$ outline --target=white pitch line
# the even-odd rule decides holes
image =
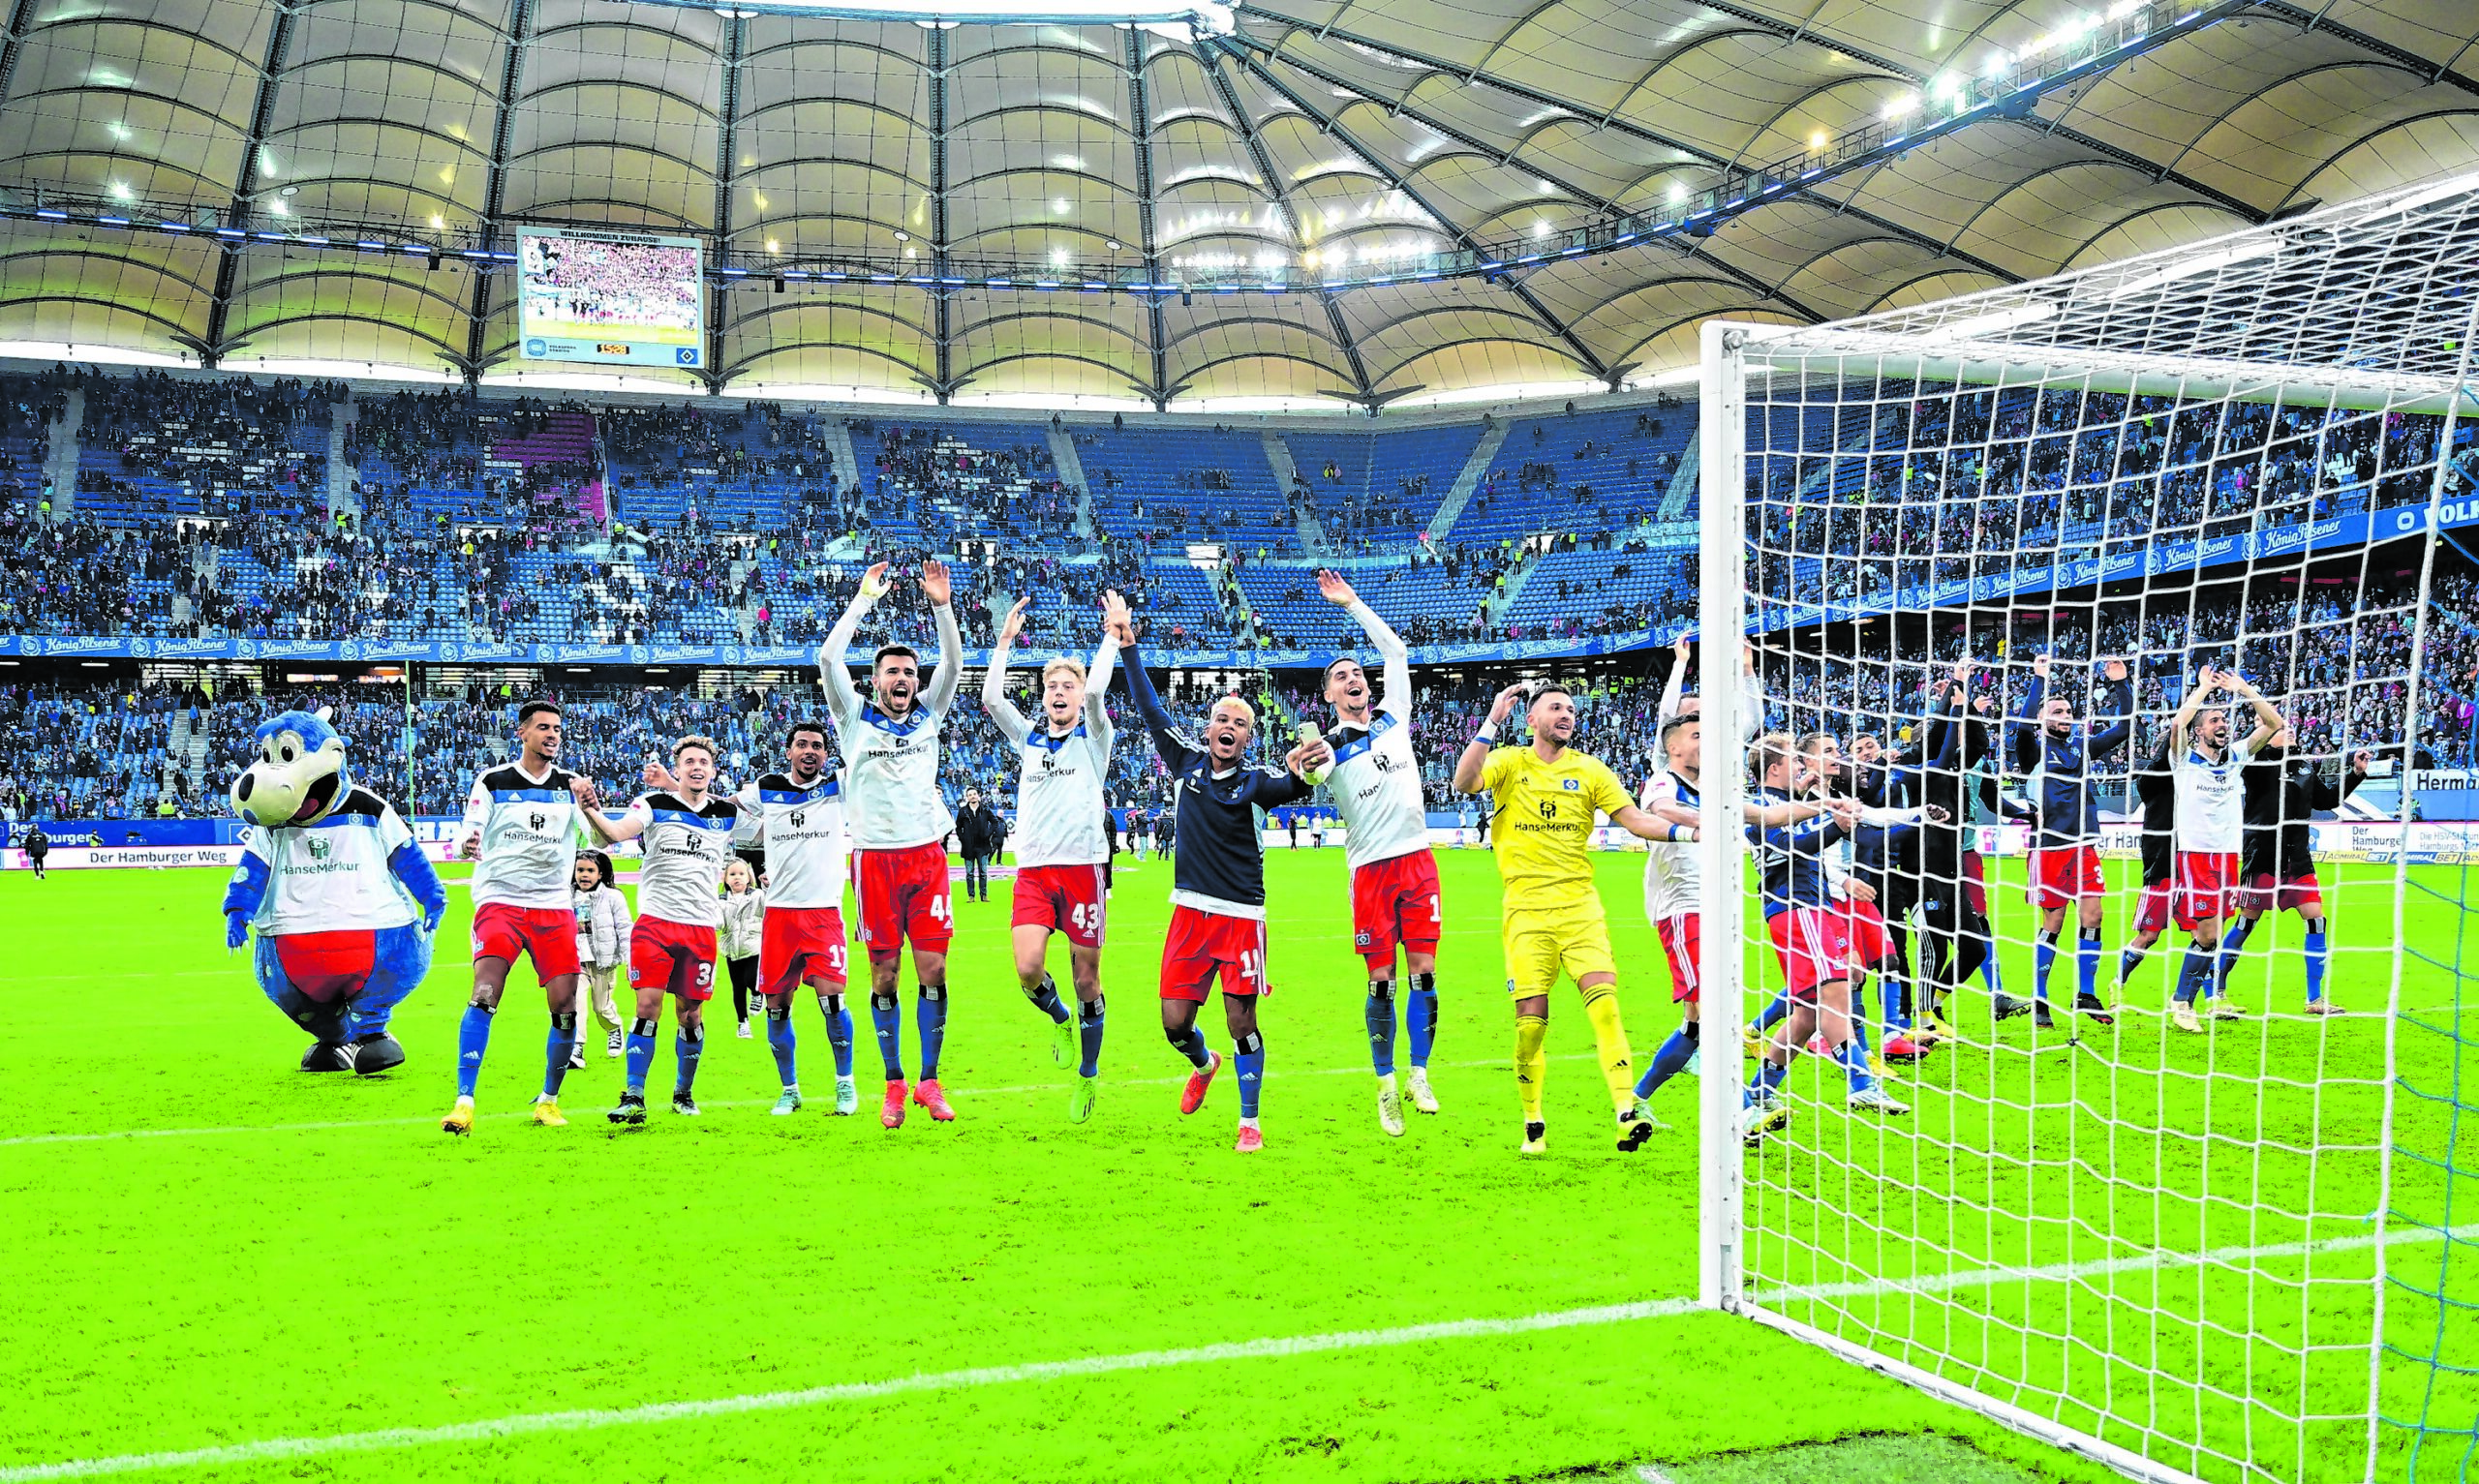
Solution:
[[[930,1373],[883,1380],[615,1408],[520,1414],[455,1424],[273,1439],[195,1449],[116,1455],[0,1468],[0,1484],[24,1484],[175,1468],[204,1468],[697,1419],[904,1395],[1263,1358],[1279,1358],[1473,1338],[1504,1337],[1682,1316],[1701,1309],[1698,1300],[1684,1297],[1548,1312],[1511,1318],[1471,1318],[1392,1328],[1259,1339],[1189,1348]],[[2014,1282],[2053,1282],[2150,1268],[2169,1268],[2371,1249],[2378,1240],[2372,1234],[2250,1248],[2223,1248],[2198,1254],[2161,1253],[2026,1268],[1985,1268],[1917,1279],[1789,1287],[1759,1291],[1754,1299],[1765,1307],[1863,1293],[1940,1292]],[[2387,1246],[2479,1239],[2479,1223],[2443,1231],[2418,1227],[2388,1234]]]
[[[313,1122],[264,1126],[225,1126],[153,1130],[147,1129],[16,1136],[0,1139],[0,1147],[94,1142],[126,1139],[211,1136],[249,1134],[279,1134],[422,1125],[439,1121],[434,1115],[379,1119]],[[948,1087],[950,1099],[1025,1095],[1060,1091],[1063,1082],[995,1087]],[[1373,1073],[1364,1067],[1296,1068],[1282,1073],[1286,1076],[1320,1076]],[[772,1107],[774,1099],[708,1101],[701,1105],[710,1108]],[[1169,1077],[1129,1079],[1106,1084],[1113,1087],[1183,1085],[1185,1076]],[[1506,1068],[1505,1059],[1438,1063],[1447,1068]],[[506,1112],[481,1115],[484,1120],[521,1120],[530,1116],[529,1105]],[[1591,1053],[1561,1053],[1548,1061],[1594,1060]]]

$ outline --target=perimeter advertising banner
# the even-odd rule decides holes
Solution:
[[[527,227],[517,229],[519,339],[522,359],[701,368],[705,357],[702,244],[690,238]]]

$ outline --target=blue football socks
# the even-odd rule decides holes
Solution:
[[[2309,920],[2304,939],[2307,984],[2306,999],[2311,1004],[2322,1000],[2329,957],[2329,945],[2325,920],[2320,917]]]
[[[656,1050],[655,1034],[658,1024],[656,1020],[640,1018],[633,1021],[625,1044],[625,1061],[627,1091],[641,1096],[649,1074]]]
[[[767,1038],[778,1069],[780,1083],[785,1090],[798,1086],[796,1068],[796,1037],[788,1004],[780,1010],[770,1005],[766,1014]]]
[[[1396,1037],[1396,1023],[1393,979],[1372,979],[1368,980],[1364,1010],[1364,1021],[1367,1032],[1374,1072],[1380,1077],[1392,1076],[1395,1071],[1394,1052]]]
[[[894,994],[880,995],[873,992],[871,999],[871,1015],[885,1072],[886,1081],[903,1081],[904,1075],[902,1048],[902,1026],[900,1002]]]
[[[1098,1061],[1104,1041],[1105,1012],[1104,998],[1098,994],[1092,1001],[1079,1003],[1080,1076],[1091,1077],[1098,1075]]]
[[[1439,1015],[1439,1004],[1434,972],[1419,972],[1410,975],[1410,991],[1404,1006],[1404,1021],[1409,1043],[1409,1059],[1415,1068],[1426,1067],[1434,1044]]]
[[[691,1093],[703,1051],[704,1034],[702,1026],[676,1030],[675,1043],[677,1072],[675,1095],[685,1096]]]
[[[855,1026],[853,1018],[842,994],[831,994],[821,997],[820,1006],[834,1056],[837,1075],[841,1079],[852,1076],[855,1043]]]
[[[1240,1117],[1252,1120],[1258,1116],[1259,1101],[1266,1065],[1266,1054],[1262,1037],[1252,1029],[1236,1042],[1235,1060],[1238,1072],[1240,1105]]]
[[[1636,1085],[1635,1092],[1638,1098],[1648,1097],[1669,1079],[1685,1069],[1697,1049],[1700,1026],[1696,1022],[1686,1022],[1670,1035],[1656,1051]]]
[[[494,1011],[477,1005],[468,1005],[460,1023],[457,1082],[458,1096],[468,1098],[474,1096],[479,1070],[487,1048]]]
[[[578,1043],[577,1015],[573,1012],[552,1014],[546,1046],[546,1068],[542,1090],[542,1097],[556,1099]]]
[[[2048,1001],[2050,977],[2058,950],[2056,932],[2044,930],[2037,934],[2035,945],[2035,999],[2040,1002]]]
[[[925,984],[920,987],[917,1009],[917,1028],[921,1058],[921,1078],[926,1081],[935,1079],[946,1028],[948,1005],[946,988],[943,984]]]

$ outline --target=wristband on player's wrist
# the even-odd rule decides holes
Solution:
[[[1498,728],[1496,721],[1486,721],[1475,732],[1473,741],[1483,742],[1493,742],[1497,738]]]

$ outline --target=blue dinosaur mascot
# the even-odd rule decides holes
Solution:
[[[230,790],[234,811],[252,826],[245,833],[245,852],[223,899],[228,947],[238,951],[259,928],[254,967],[262,990],[290,1018],[316,1038],[299,1064],[304,1072],[351,1071],[368,1076],[402,1065],[406,1053],[386,1029],[394,1009],[422,982],[431,960],[431,938],[445,909],[445,889],[405,822],[387,803],[350,780],[344,741],[321,714],[286,712],[256,729],[257,755]]]

